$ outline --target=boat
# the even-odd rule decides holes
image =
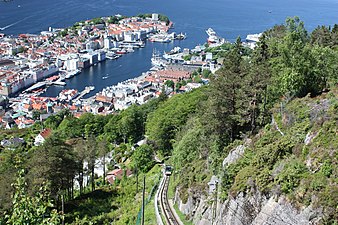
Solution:
[[[166,54],[171,55],[176,54],[181,52],[181,48],[178,46],[175,47],[171,50],[168,52],[166,52]]]
[[[106,58],[113,60],[118,58],[120,56],[116,55],[113,51],[108,51],[106,54]]]
[[[121,54],[119,55],[123,54],[126,54],[127,52],[124,48],[120,48],[120,49],[116,51],[116,54]]]
[[[149,40],[149,41],[154,42],[164,43],[168,43],[172,41],[172,37],[168,34],[166,33],[159,33],[161,34],[156,34],[150,37]]]
[[[126,48],[127,53],[129,53],[134,52],[134,51],[133,47],[130,46]]]
[[[66,84],[66,82],[61,81],[57,80],[59,81],[54,81],[53,83],[54,85],[65,86]]]
[[[86,85],[85,90],[89,92],[94,90],[95,88],[95,86],[87,86]]]
[[[225,40],[224,38],[220,38],[212,28],[208,28],[206,31],[207,35],[208,33],[208,37],[207,41],[209,45],[210,44],[213,47],[221,45],[227,42]]]
[[[246,38],[247,42],[248,41],[258,42],[260,37],[262,36],[262,33],[258,33],[260,34],[248,34]]]
[[[182,33],[181,33],[177,35],[176,36],[177,41],[178,40],[182,40],[186,39],[187,35]]]
[[[137,43],[140,48],[144,48],[145,47],[145,43],[142,41],[140,41]]]
[[[82,71],[80,70],[76,69],[78,70],[67,71],[66,74],[65,78],[68,79],[80,73]]]
[[[166,65],[166,61],[165,60],[161,58],[160,53],[154,49],[151,60],[151,64],[155,67],[162,67]]]

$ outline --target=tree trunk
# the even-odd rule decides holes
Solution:
[[[84,168],[83,162],[82,160],[81,164],[81,168],[79,174],[79,179],[80,193],[81,195],[83,192],[83,185],[84,175],[84,171],[83,166]]]
[[[104,153],[103,160],[103,183],[105,186],[106,183],[106,179],[105,181],[106,177],[106,171],[105,166],[106,162],[105,159],[106,155]]]
[[[95,189],[94,173],[94,170],[95,166],[93,162],[92,164],[91,169],[91,181],[92,191],[96,190]]]

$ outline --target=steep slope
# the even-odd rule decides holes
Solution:
[[[179,182],[175,183],[176,190],[175,199],[181,211],[196,224],[332,224],[338,221],[337,203],[338,199],[337,167],[338,131],[338,95],[336,89],[328,93],[325,93],[315,98],[307,97],[296,99],[288,103],[283,102],[273,109],[272,122],[259,131],[257,135],[232,144],[226,148],[227,155],[223,161],[221,168],[215,177],[209,182],[212,171],[208,169],[196,169],[194,177],[204,174],[210,174],[200,179],[191,178],[191,173],[180,173]],[[201,160],[195,160],[189,166],[197,168]],[[186,185],[182,180],[194,180]],[[213,180],[219,180],[218,185],[214,185]],[[213,191],[217,187],[218,192]],[[209,164],[205,161],[204,166]]]

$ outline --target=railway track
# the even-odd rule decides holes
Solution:
[[[163,184],[160,191],[160,206],[167,225],[180,225],[175,216],[170,205],[167,197],[167,193],[169,184],[170,176],[164,175],[165,176],[164,179]]]

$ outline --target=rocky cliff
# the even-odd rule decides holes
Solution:
[[[297,208],[287,200],[284,195],[279,196],[271,193],[265,194],[254,188],[245,192],[241,192],[233,197],[229,196],[224,202],[218,197],[220,194],[219,188],[215,189],[213,185],[218,179],[214,176],[209,183],[209,195],[200,195],[196,192],[194,193],[190,188],[187,202],[183,203],[179,195],[179,191],[176,191],[175,198],[175,202],[183,213],[197,225],[210,225],[214,224],[221,225],[246,225],[250,224],[255,225],[269,224],[282,225],[298,225],[319,224],[323,215],[321,207],[314,209],[311,205],[306,207]],[[236,162],[244,153],[246,146],[240,145],[228,154],[222,163],[224,168]],[[247,139],[246,144],[252,141]],[[308,135],[306,140],[308,141]],[[221,183],[217,185],[223,185]]]

